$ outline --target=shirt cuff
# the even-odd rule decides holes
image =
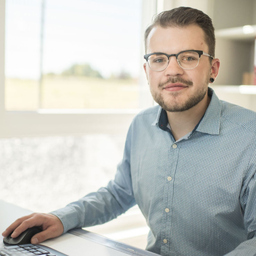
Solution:
[[[53,211],[49,213],[52,214],[59,218],[63,225],[64,229],[63,233],[65,233],[71,229],[78,227],[79,223],[79,221],[77,217],[77,213],[74,208],[68,206],[63,208]]]

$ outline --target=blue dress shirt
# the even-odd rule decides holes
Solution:
[[[173,137],[169,128],[165,111],[158,106],[146,110],[138,114],[134,119],[129,129],[126,141],[123,158],[118,167],[115,179],[109,182],[108,186],[52,213],[60,218],[64,226],[64,232],[72,228],[90,226],[106,222],[123,213],[131,207],[137,204],[145,217],[150,230],[148,237],[147,250],[166,256],[218,256],[222,255],[235,256],[251,256],[256,255],[256,124],[256,113],[238,106],[219,100],[213,91],[209,87],[209,94],[211,101],[201,121],[193,131],[177,141]]]

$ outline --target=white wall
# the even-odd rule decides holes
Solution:
[[[254,45],[254,42],[232,40],[217,38],[216,43],[216,57],[220,59],[220,70],[219,75],[216,80],[215,85],[241,85],[243,78],[243,72],[252,72],[253,68],[253,62],[252,53]]]
[[[255,16],[255,12],[253,12],[253,8],[255,0],[214,0],[214,9],[213,16],[212,18],[214,23],[215,29],[220,29],[233,27],[237,27],[245,25],[252,24],[253,22],[253,17]]]
[[[254,15],[253,16],[253,22],[252,20],[253,24],[256,24],[256,0],[254,0],[253,3],[253,10],[252,8],[253,12]]]
[[[246,72],[253,72],[254,39],[244,40],[223,39],[216,37],[216,57],[220,58],[221,63],[220,72],[218,77],[215,83],[217,85],[241,85],[243,82],[243,74]],[[241,27],[245,25],[256,25],[256,0],[244,0],[246,1],[238,0],[214,0],[214,9],[212,18],[215,30],[222,29],[226,29],[230,28]]]
[[[165,1],[163,0],[163,6],[164,10],[170,9],[181,6],[187,6],[202,10],[204,12],[211,16],[214,3],[214,0],[165,0]]]

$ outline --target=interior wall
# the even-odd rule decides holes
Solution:
[[[158,0],[163,6],[163,10],[171,9],[180,6],[190,6],[201,10],[208,14],[212,18],[214,23],[215,29],[221,29],[225,28],[236,27],[251,24],[256,24],[256,0]]]
[[[213,4],[214,0],[165,0],[164,3],[164,10],[166,10],[174,8],[181,6],[187,6],[202,10],[204,12],[211,16],[211,11]]]
[[[251,56],[251,52],[254,46],[253,42],[243,41],[238,41],[225,39],[217,38],[216,43],[216,57],[220,59],[220,69],[219,74],[215,82],[215,85],[241,85],[243,82],[243,72],[252,72],[253,66],[253,60],[248,58],[248,56]]]
[[[217,85],[239,85],[243,84],[243,76],[245,72],[253,72],[253,64],[254,44],[253,40],[242,41],[244,40],[232,40],[217,38],[216,41],[216,57],[220,58],[221,62],[220,72],[218,77],[215,83]],[[256,14],[256,0],[247,0],[243,1],[239,0],[214,0],[214,9],[212,18],[215,30],[239,27],[246,25],[254,25],[256,21],[255,12]]]
[[[255,0],[247,0],[243,1],[239,0],[215,0],[214,3],[214,8],[213,17],[212,17],[215,28],[216,29],[220,29],[236,27],[252,24],[253,24],[253,19],[255,19],[255,12],[253,12],[254,7],[255,3]]]
[[[253,10],[252,8],[253,12],[254,16],[253,14],[253,20],[252,21],[255,26],[256,22],[256,14],[255,16],[256,12],[256,0],[253,0],[253,8],[252,6]]]

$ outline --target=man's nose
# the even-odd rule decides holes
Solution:
[[[167,66],[165,70],[164,71],[166,75],[172,75],[183,74],[184,71],[180,66],[175,56],[170,56],[169,59],[169,61]]]

